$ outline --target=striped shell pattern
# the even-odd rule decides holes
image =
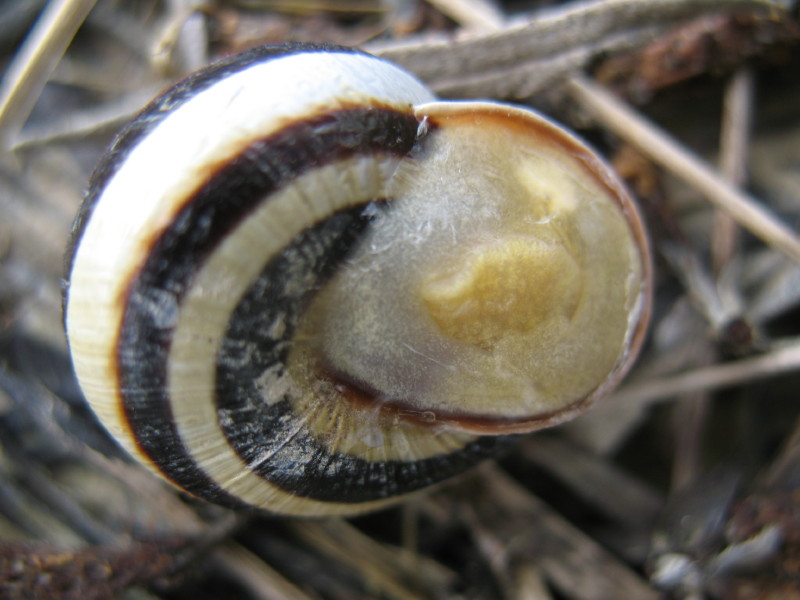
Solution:
[[[531,111],[489,102],[440,102],[416,79],[389,63],[354,49],[323,45],[293,44],[255,49],[203,69],[154,100],[122,131],[96,170],[74,226],[66,263],[65,322],[76,374],[92,409],[125,449],[153,471],[195,496],[231,506],[248,505],[292,515],[351,514],[380,507],[467,469],[507,443],[508,435],[554,425],[579,414],[616,385],[638,352],[649,312],[650,271],[646,241],[636,210],[614,175],[581,141]]]

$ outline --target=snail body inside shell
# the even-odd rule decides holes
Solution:
[[[376,508],[464,470],[503,444],[503,435],[546,427],[575,416],[616,385],[638,350],[647,320],[650,279],[646,241],[634,207],[610,170],[575,138],[533,112],[494,103],[440,102],[410,75],[379,59],[346,47],[290,45],[254,50],[201,71],[149,105],[119,137],[98,168],[75,224],[68,265],[65,318],[76,373],[94,411],[128,451],[174,484],[195,495],[230,505],[245,504],[289,514],[350,514]]]

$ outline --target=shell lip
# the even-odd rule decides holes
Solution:
[[[347,400],[359,406],[378,410],[384,417],[426,427],[437,428],[482,436],[492,436],[528,433],[557,426],[581,415],[613,391],[634,363],[647,333],[650,313],[650,284],[645,284],[638,320],[630,338],[628,347],[607,379],[585,396],[555,410],[539,414],[511,417],[426,410],[396,399],[379,401],[377,392],[365,389],[364,385],[327,372],[325,376],[334,380],[337,387],[345,395]]]
[[[393,402],[393,412],[406,419],[430,425],[437,424],[450,429],[481,435],[497,435],[530,432],[559,425],[582,414],[598,401],[612,393],[634,364],[646,339],[652,311],[653,295],[653,276],[652,253],[646,230],[638,207],[624,184],[602,157],[580,138],[554,121],[529,108],[487,101],[464,100],[460,101],[439,101],[416,105],[414,111],[416,117],[432,127],[447,127],[447,122],[465,118],[480,121],[485,125],[510,121],[540,139],[561,147],[573,155],[582,167],[616,202],[627,223],[640,259],[641,286],[637,301],[629,316],[629,328],[623,349],[610,373],[594,390],[556,410],[536,415],[504,418],[494,416],[451,413],[437,414]]]

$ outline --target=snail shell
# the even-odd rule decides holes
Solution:
[[[618,383],[640,346],[649,310],[650,269],[645,238],[636,210],[615,176],[584,144],[545,118],[518,108],[493,103],[439,102],[419,81],[387,62],[355,50],[333,46],[296,44],[256,49],[211,66],[180,83],[147,106],[118,137],[98,167],[74,225],[67,263],[65,322],[76,373],[92,409],[125,449],[154,471],[191,494],[230,506],[250,505],[289,515],[350,514],[380,507],[460,472],[492,453],[511,434],[553,425],[579,414]]]

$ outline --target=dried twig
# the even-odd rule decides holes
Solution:
[[[654,489],[625,473],[601,457],[591,453],[568,440],[546,435],[532,437],[520,446],[521,453],[524,457],[560,479],[589,504],[616,521],[632,528],[651,526],[663,505],[664,499]],[[553,460],[556,455],[560,460]]]
[[[301,522],[293,524],[292,529],[303,539],[328,558],[353,570],[365,584],[369,588],[395,600],[410,600],[421,597],[433,597],[433,590],[445,590],[453,584],[453,573],[433,560],[418,555],[410,562],[404,550],[382,544],[366,536],[351,525],[341,520],[330,520],[325,522]]]
[[[794,261],[800,264],[800,240],[797,235],[778,219],[772,215],[757,202],[716,172],[701,159],[694,155],[605,89],[581,76],[574,76],[569,83],[569,89],[575,98],[610,130],[638,148],[654,161],[670,170],[700,191],[717,206],[727,212],[743,226]]]
[[[466,28],[478,31],[493,31],[501,28],[505,20],[503,14],[492,4],[486,0],[426,0],[431,4]]]
[[[577,600],[656,600],[660,595],[630,569],[600,546],[587,535],[575,528],[537,498],[527,492],[504,473],[487,465],[481,472],[482,476],[475,489],[468,490],[471,503],[463,508],[474,527],[479,526],[484,532],[491,532],[497,546],[510,554],[507,559],[510,565],[534,560],[550,582],[565,596]]]
[[[612,410],[620,406],[635,404],[640,406],[669,399],[682,394],[703,390],[714,390],[737,385],[800,369],[800,343],[794,343],[788,346],[757,357],[701,368],[685,373],[625,386],[602,404],[597,410]]]
[[[308,595],[269,566],[265,562],[241,546],[230,541],[213,554],[215,560],[248,589],[253,598],[257,600],[312,600],[313,597]]]
[[[734,185],[741,186],[746,180],[748,149],[750,143],[754,97],[754,81],[752,69],[743,66],[735,73],[728,86],[724,102],[722,133],[720,144],[720,170]],[[712,253],[715,270],[718,274],[729,263],[734,253],[737,239],[735,221],[724,211],[719,211],[715,216],[714,233],[712,245]]]
[[[675,20],[713,10],[752,10],[779,7],[778,3],[767,0],[652,0],[645,3],[638,0],[606,0],[567,5],[566,10],[562,9],[536,18],[526,24],[509,26],[501,31],[463,39],[429,42],[417,40],[385,48],[374,46],[376,52],[408,69],[426,81],[455,78],[522,64],[532,60],[555,56],[566,48],[572,49],[596,43],[619,32],[634,30],[647,25],[657,24],[665,27]]]
[[[12,143],[30,112],[48,78],[90,10],[97,0],[52,0],[29,35],[25,43],[6,72],[0,92],[0,151],[6,150]]]

